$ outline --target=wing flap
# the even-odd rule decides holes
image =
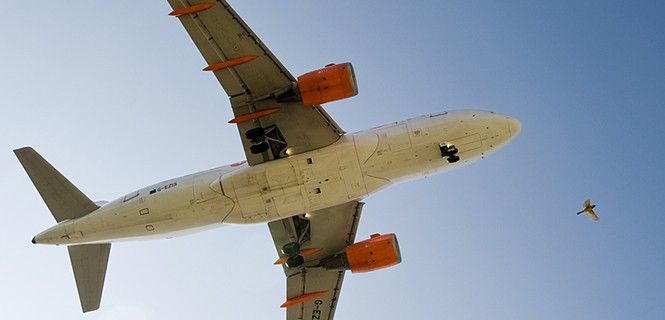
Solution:
[[[250,94],[255,97],[264,95],[290,84],[294,79],[261,41],[242,20],[232,8],[225,1],[217,1],[216,5],[200,13],[181,16],[180,20],[209,66],[214,64],[241,56],[252,55],[258,57],[252,61],[233,68],[222,69],[213,72],[227,93],[231,97],[243,94]],[[183,0],[168,0],[174,9],[183,7]],[[188,1],[190,6],[209,2],[207,1]]]
[[[333,318],[345,272],[343,271],[328,271],[321,268],[310,268],[287,278],[287,297],[294,297],[313,292],[325,292],[325,293],[313,299],[287,308],[287,319],[324,319],[329,320]]]

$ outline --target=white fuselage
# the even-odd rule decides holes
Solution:
[[[227,224],[261,223],[319,210],[362,198],[391,184],[430,175],[445,170],[453,169],[482,158],[513,138],[520,130],[520,123],[512,118],[486,111],[464,110],[424,116],[342,136],[338,141],[326,147],[253,166],[242,163],[220,167],[155,184],[103,205],[95,211],[78,219],[64,221],[36,236],[34,242],[42,244],[73,244],[110,242],[136,238],[169,237],[182,233]],[[461,160],[451,164],[442,156],[439,145],[446,142],[457,146]]]

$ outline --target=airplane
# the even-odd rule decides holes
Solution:
[[[277,264],[282,266],[286,277],[286,301],[280,306],[286,309],[286,319],[333,319],[345,272],[369,272],[400,264],[401,254],[396,235],[374,233],[366,240],[356,241],[356,233],[364,204],[362,199],[391,185],[458,168],[484,157],[505,145],[520,133],[521,123],[514,118],[494,112],[477,110],[459,110],[426,115],[353,133],[346,133],[320,105],[354,96],[359,92],[351,63],[332,64],[294,78],[225,0],[167,0],[174,10],[169,14],[180,21],[207,63],[203,70],[213,73],[229,97],[234,116],[229,122],[237,127],[247,160],[153,184],[109,202],[93,202],[30,146],[14,150],[15,154],[58,224],[35,235],[32,244],[67,245],[83,313],[97,310],[100,304],[111,244],[116,241],[165,238],[225,225],[267,223],[277,252]]]
[[[593,209],[597,206],[595,205],[591,205],[590,200],[587,199],[584,203],[581,211],[577,212],[577,216],[583,213],[590,219],[594,221],[598,221],[600,219],[599,218]]]

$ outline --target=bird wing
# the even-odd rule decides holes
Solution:
[[[590,205],[590,200],[588,199],[584,202],[583,207],[583,209],[585,209],[589,207],[590,207],[591,203]]]
[[[594,221],[598,221],[599,219],[597,215],[594,211],[594,210],[589,208],[589,209],[584,211],[586,216],[590,218],[590,219]]]

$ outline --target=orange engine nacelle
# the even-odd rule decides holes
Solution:
[[[392,266],[401,262],[401,254],[395,234],[388,234],[384,235],[374,234],[368,239],[348,246],[345,251],[346,260],[348,268],[354,273],[361,272],[367,272]]]
[[[358,91],[354,72],[351,63],[344,63],[340,64],[331,64],[321,69],[304,74],[297,78],[297,83],[302,101],[305,106],[316,105],[347,98],[357,95]]]

